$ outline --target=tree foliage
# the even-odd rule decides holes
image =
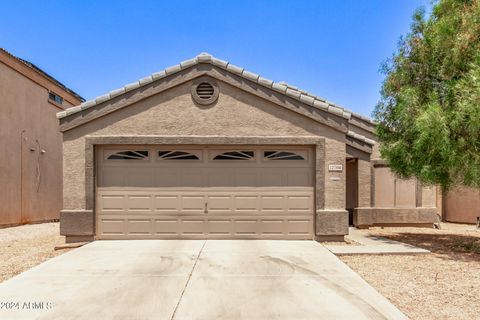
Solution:
[[[460,184],[480,188],[480,0],[441,0],[433,3],[432,13],[427,20],[423,9],[417,10],[414,15],[410,33],[399,41],[398,50],[391,59],[384,64],[383,71],[386,75],[381,92],[382,97],[374,112],[382,157],[386,159],[395,173],[403,177],[416,177],[421,181],[428,184],[439,184],[446,189],[455,184]]]

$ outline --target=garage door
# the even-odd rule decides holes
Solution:
[[[313,239],[314,178],[313,165],[313,150],[307,147],[268,146],[262,147],[240,146],[234,147],[162,146],[105,146],[97,148],[96,203],[96,217],[97,238],[102,239],[196,238],[247,238],[270,239]]]

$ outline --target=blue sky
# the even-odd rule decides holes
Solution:
[[[414,10],[421,6],[429,8],[429,0],[392,0],[268,1],[213,1],[209,0],[193,1],[85,1],[3,1],[0,13],[0,46],[20,57],[29,60],[87,99],[97,96],[192,57],[203,51],[276,81],[285,81],[364,115],[370,115],[379,98],[379,92],[383,75],[379,72],[380,64],[395,51],[399,37],[408,32]]]

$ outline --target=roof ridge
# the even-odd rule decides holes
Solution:
[[[29,68],[35,71],[52,82],[60,87],[81,101],[85,101],[86,100],[77,93],[71,89],[67,87],[62,83],[46,72],[37,66],[33,63],[29,61],[16,56],[5,49],[4,48],[0,48],[0,50],[9,56],[23,64]]]
[[[57,113],[57,117],[60,119],[75,113],[89,108],[113,98],[124,93],[135,89],[139,87],[173,74],[199,63],[208,63],[226,70],[238,75],[246,79],[257,83],[263,86],[286,95],[301,102],[318,109],[331,113],[349,120],[353,116],[359,118],[372,124],[375,124],[371,119],[340,106],[332,102],[291,85],[283,81],[276,82],[228,62],[217,58],[206,52],[202,52],[193,58],[183,61],[178,64],[168,67],[162,71],[156,72],[137,81],[126,85],[121,88],[113,90],[105,94],[84,102],[80,105],[61,112]]]

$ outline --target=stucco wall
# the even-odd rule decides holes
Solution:
[[[358,177],[358,207],[371,207],[371,194],[372,190],[371,181],[372,183],[371,172],[372,170],[370,161],[362,159],[358,159],[357,163]]]
[[[409,208],[416,207],[416,179],[403,179],[395,178],[395,187],[394,191],[395,197],[395,201],[394,206],[397,208]]]
[[[374,175],[375,181],[374,188],[375,192],[374,197],[374,207],[395,207],[395,176],[393,175],[388,167],[376,167],[374,170]]]
[[[14,69],[0,61],[0,135],[1,139],[0,151],[3,156],[0,159],[0,225],[16,224],[54,219],[58,219],[60,210],[62,206],[62,139],[56,114],[62,109],[48,102],[48,90]],[[72,106],[66,100],[65,106]]]
[[[416,178],[408,179],[402,179],[394,175],[388,166],[381,165],[383,166],[374,166],[374,206],[381,208],[406,208],[425,207],[432,208],[436,207],[436,186],[423,186],[417,182]]]
[[[328,138],[325,141],[325,209],[338,209],[345,210],[345,175],[346,153],[345,142]],[[329,165],[338,165],[338,164],[342,165],[343,169],[342,171],[331,171],[328,169]]]
[[[373,189],[371,203],[371,207],[365,204],[369,202],[365,199],[354,212],[354,225],[361,227],[365,227],[375,225],[397,225],[395,226],[410,225],[433,226],[434,222],[438,221],[437,216],[439,212],[436,207],[436,186],[424,186],[415,179],[403,179],[396,176],[391,171],[387,164],[382,160],[374,160],[371,169],[372,177],[372,184],[370,185]],[[365,167],[362,171],[366,173],[368,172]],[[366,174],[364,180],[369,175]]]
[[[372,164],[372,178],[373,182],[371,186],[373,189],[373,197],[372,202],[374,207],[385,208],[413,208],[417,207],[436,208],[438,199],[436,186],[422,186],[415,178],[411,179],[402,179],[395,176],[391,171],[387,163],[381,157],[380,150],[380,144],[377,142],[372,149],[371,159],[374,164]]]
[[[457,187],[447,193],[444,202],[444,217],[446,221],[466,223],[476,223],[477,217],[480,217],[480,190],[464,187]]]
[[[192,100],[190,92],[191,88],[191,81],[183,84],[146,99],[70,130],[64,132],[64,209],[85,209],[85,166],[93,166],[93,163],[85,164],[85,136],[114,136],[121,135],[130,136],[141,135],[164,136],[209,136],[244,137],[266,136],[277,137],[327,137],[331,146],[340,149],[327,154],[334,161],[345,161],[345,151],[344,134],[340,132],[320,124],[304,116],[295,113],[222,82],[218,82],[220,93],[219,99],[214,105],[205,107],[197,106]],[[331,195],[326,202],[330,206],[339,207],[339,196]],[[342,195],[342,209],[344,199]]]

